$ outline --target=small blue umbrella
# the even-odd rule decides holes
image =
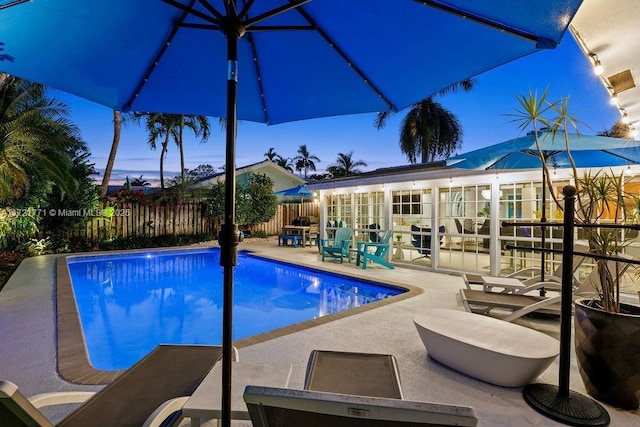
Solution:
[[[54,87],[118,110],[202,115],[227,118],[225,220],[220,232],[221,264],[224,268],[222,425],[230,424],[233,267],[237,262],[238,227],[234,224],[235,210],[235,158],[236,119],[274,124],[289,121],[346,114],[401,110],[443,88],[539,50],[557,46],[583,0],[512,0],[508,2],[455,0],[245,0],[40,0],[30,3],[0,0],[0,71]]]
[[[280,196],[291,197],[311,197],[313,193],[305,185],[301,185],[294,187],[273,193]]]

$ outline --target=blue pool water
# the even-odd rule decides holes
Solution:
[[[119,255],[83,256],[67,258],[68,266],[80,316],[90,361],[95,368],[103,370],[123,369],[131,366],[160,343],[182,344],[222,344],[222,269],[219,265],[219,249],[201,249],[190,251],[160,251]],[[241,252],[235,270],[233,339],[239,339],[352,308],[403,293],[407,290],[265,259]]]

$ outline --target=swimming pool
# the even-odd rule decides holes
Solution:
[[[96,369],[107,370],[124,369],[132,365],[160,343],[220,344],[222,328],[222,269],[219,265],[219,249],[207,249],[142,252],[114,255],[67,256],[67,262],[90,362]],[[408,290],[257,257],[240,251],[234,279],[234,340],[251,336],[356,307],[404,293]]]

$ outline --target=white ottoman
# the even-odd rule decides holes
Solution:
[[[414,323],[429,355],[442,364],[473,377],[497,385],[511,387],[519,387],[530,383],[549,366],[559,353],[559,341],[538,331],[515,324],[490,317],[457,310],[443,309],[430,309],[414,316]]]

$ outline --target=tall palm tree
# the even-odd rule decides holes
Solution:
[[[307,176],[308,170],[316,171],[316,167],[315,162],[320,162],[320,160],[317,156],[310,154],[305,143],[299,147],[298,152],[297,150],[298,155],[293,158],[292,161],[295,162],[295,167],[298,172],[304,170],[304,177],[306,180]]]
[[[362,160],[355,161],[352,159],[353,151],[346,154],[344,153],[339,153],[335,164],[328,167],[327,170],[335,177],[340,177],[349,176],[361,173],[362,172],[356,168],[361,167],[366,167],[367,163]]]
[[[47,98],[45,86],[4,74],[0,80],[0,201],[18,198],[27,193],[30,187],[37,185],[45,186],[52,182],[58,186],[62,194],[75,188],[77,183],[70,172],[72,166],[71,147],[80,140],[78,128],[65,117],[69,114],[68,108],[65,104],[53,98]]]
[[[290,158],[278,155],[275,161],[279,166],[292,173],[294,172],[294,166],[292,163]]]
[[[274,148],[275,147],[270,147],[267,152],[264,153],[265,158],[270,161],[275,162],[277,162],[278,158],[280,158],[282,157],[278,154],[276,152]]]
[[[112,143],[110,152],[108,160],[105,169],[103,177],[102,184],[100,192],[100,199],[105,199],[111,174],[113,168],[120,139],[121,131],[121,126],[122,120],[120,111],[113,110],[113,128],[114,130]]]
[[[196,138],[200,138],[200,142],[203,143],[210,137],[210,125],[207,117],[198,115],[179,115],[179,118],[177,128],[177,132],[173,133],[175,142],[179,147],[181,166],[181,182],[183,187],[186,183],[185,176],[185,169],[184,154],[183,133],[185,128],[191,130]]]
[[[144,122],[144,125],[148,133],[148,137],[147,142],[152,150],[157,148],[156,142],[160,141],[161,145],[160,162],[160,182],[163,193],[165,189],[164,176],[164,160],[168,149],[168,145],[172,137],[175,140],[180,138],[176,131],[179,127],[181,119],[179,115],[173,114],[136,112],[131,115],[136,123]]]
[[[437,96],[444,95],[461,89],[468,93],[476,83],[473,79],[467,79],[441,90],[429,97],[413,105],[406,117],[402,121],[400,133],[400,149],[407,157],[410,163],[416,163],[419,155],[422,163],[432,162],[439,157],[447,157],[456,151],[462,144],[462,126],[456,116],[433,99]],[[377,115],[374,126],[379,129],[384,127],[391,112],[382,112]]]

